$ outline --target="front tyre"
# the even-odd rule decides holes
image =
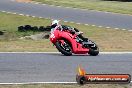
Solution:
[[[60,42],[60,40],[56,42],[55,45],[56,47],[59,51],[60,52],[65,55],[67,56],[71,56],[72,54],[72,50],[70,44],[66,41],[65,40],[61,40]]]
[[[89,54],[92,56],[97,56],[99,54],[99,50],[95,50],[90,48],[89,50]]]
[[[88,54],[90,54],[92,56],[97,56],[99,53],[99,49],[97,45],[93,42],[90,40],[90,42],[91,42],[95,45],[93,45],[89,47],[89,51]]]

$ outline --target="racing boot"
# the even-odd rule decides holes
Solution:
[[[88,47],[89,45],[89,43],[85,41],[83,41],[82,44],[84,47]]]
[[[87,39],[87,42],[86,40],[82,42],[83,46],[86,47],[94,47],[95,44],[90,40]]]
[[[80,31],[75,33],[76,35],[80,35],[84,33]]]

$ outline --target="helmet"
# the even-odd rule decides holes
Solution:
[[[54,28],[58,25],[59,25],[59,20],[53,20],[51,24],[51,27]]]

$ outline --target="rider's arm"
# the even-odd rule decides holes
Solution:
[[[76,28],[73,29],[77,32],[78,32],[80,31]]]

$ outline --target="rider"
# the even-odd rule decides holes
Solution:
[[[89,41],[88,40],[88,38],[85,38],[81,35],[84,33],[75,28],[68,26],[64,25],[60,25],[59,22],[59,20],[53,20],[51,24],[51,31],[55,29],[56,28],[60,28],[60,30],[70,30],[71,32],[72,33],[78,35],[79,39],[80,38],[85,42]]]

